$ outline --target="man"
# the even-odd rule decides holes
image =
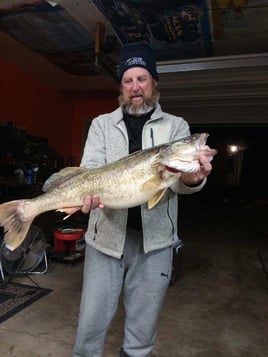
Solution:
[[[149,211],[145,205],[126,210],[112,210],[103,206],[97,195],[86,197],[82,209],[85,213],[91,211],[86,239],[87,244],[84,268],[84,278],[77,335],[72,357],[103,357],[104,344],[107,331],[116,312],[119,298],[122,291],[125,309],[124,339],[119,357],[147,357],[151,355],[156,338],[158,321],[162,305],[169,283],[172,267],[172,247],[177,239],[177,193],[188,194],[201,190],[212,168],[206,157],[200,157],[201,169],[196,173],[184,173],[168,191],[156,207]],[[98,116],[92,121],[80,166],[93,168],[107,164],[135,151],[179,139],[190,135],[189,126],[185,120],[163,112],[158,102],[159,94],[157,89],[158,75],[152,50],[146,43],[133,43],[123,47],[120,57],[119,77],[121,93],[119,99],[119,107],[114,112]]]

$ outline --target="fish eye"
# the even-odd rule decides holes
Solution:
[[[183,143],[190,143],[192,141],[192,137],[190,136],[187,137],[182,140]]]

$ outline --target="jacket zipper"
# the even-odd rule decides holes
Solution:
[[[175,232],[174,223],[170,216],[169,208],[170,198],[168,194],[167,210],[167,214],[171,224],[172,227],[172,231],[173,237]]]
[[[154,138],[153,128],[150,128],[150,138],[151,136],[152,147],[156,146],[155,145]]]

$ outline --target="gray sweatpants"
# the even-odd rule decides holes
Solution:
[[[155,342],[157,331],[157,325],[162,305],[170,280],[172,260],[172,247],[151,252],[147,254],[143,253],[142,233],[133,230],[128,230],[122,259],[114,258],[103,254],[87,245],[84,266],[84,276],[78,328],[75,345],[73,351],[73,357],[103,357],[104,343],[108,329],[117,309],[120,294],[123,287],[123,298],[125,309],[124,334],[123,349],[130,357],[150,357]]]

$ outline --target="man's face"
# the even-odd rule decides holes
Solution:
[[[120,104],[126,107],[131,108],[131,113],[139,113],[148,106],[154,106],[156,101],[158,100],[158,92],[156,89],[157,83],[146,69],[138,67],[133,67],[124,72],[121,82],[121,89]]]

